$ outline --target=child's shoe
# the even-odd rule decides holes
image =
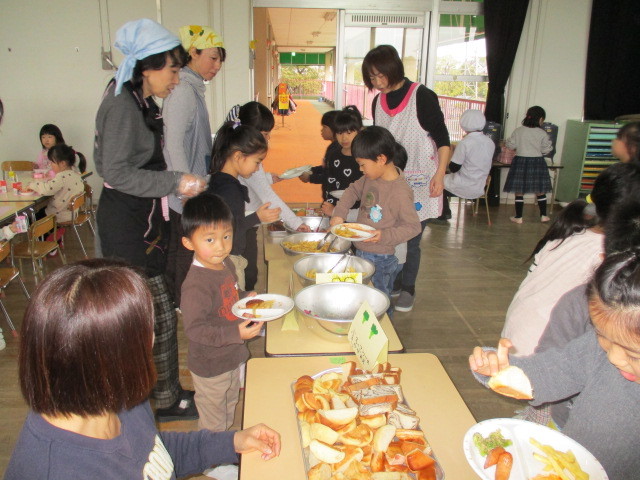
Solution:
[[[541,217],[541,221],[542,223],[546,223],[550,221],[550,217],[546,216],[547,215],[542,215]]]
[[[523,222],[523,221],[522,217],[518,217],[512,216],[511,218],[510,216],[510,221],[517,224],[522,224]]]

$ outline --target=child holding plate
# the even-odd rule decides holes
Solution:
[[[372,126],[364,129],[355,137],[351,145],[351,149],[361,172],[365,175],[349,186],[336,206],[330,223],[332,227],[344,223],[349,210],[356,202],[360,202],[357,219],[359,223],[371,228],[366,236],[370,237],[356,243],[356,255],[374,262],[376,269],[372,280],[375,287],[390,296],[395,276],[398,259],[394,254],[396,246],[407,241],[420,233],[420,222],[414,206],[413,192],[406,181],[404,175],[393,161],[398,154],[398,145],[391,133],[383,127]],[[393,307],[389,307],[389,315],[393,311]]]

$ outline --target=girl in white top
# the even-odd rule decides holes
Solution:
[[[525,356],[533,353],[549,321],[551,312],[558,301],[563,295],[577,286],[587,282],[595,270],[601,264],[604,251],[604,225],[614,206],[633,197],[640,197],[640,167],[633,164],[625,164],[620,163],[612,166],[602,172],[597,178],[590,196],[596,208],[597,218],[587,214],[584,210],[588,202],[580,199],[569,204],[556,218],[545,235],[538,243],[532,254],[533,262],[526,277],[521,284],[508,309],[501,337],[510,339],[514,347],[514,353],[519,356]]]

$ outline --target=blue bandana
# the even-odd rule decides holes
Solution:
[[[116,39],[114,46],[120,50],[126,56],[117,71],[115,76],[116,82],[115,96],[121,92],[123,84],[132,78],[133,70],[137,61],[158,53],[169,51],[181,43],[178,37],[173,34],[161,25],[149,19],[142,19],[125,23],[116,33]]]

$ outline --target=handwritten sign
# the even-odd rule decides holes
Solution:
[[[353,283],[362,284],[362,273],[316,273],[316,284],[336,282]]]
[[[383,363],[387,361],[388,351],[388,339],[369,304],[365,300],[355,316],[348,334],[349,341],[352,348],[364,369],[371,370],[378,363]]]

